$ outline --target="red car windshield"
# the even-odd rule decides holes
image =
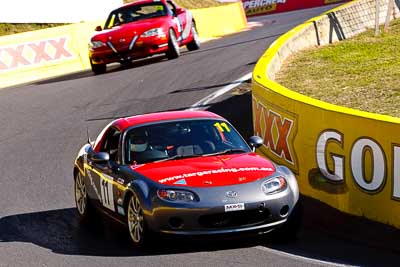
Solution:
[[[162,3],[149,3],[145,4],[126,6],[118,9],[111,12],[107,20],[105,25],[105,29],[107,29],[124,24],[137,21],[156,17],[167,16],[168,14],[168,10],[166,6]]]
[[[206,156],[234,153],[246,153],[251,151],[249,147],[235,129],[227,121],[213,120],[186,120],[188,121],[168,122],[130,129],[125,136],[125,163],[127,164],[138,163],[136,164],[151,162],[191,157]]]

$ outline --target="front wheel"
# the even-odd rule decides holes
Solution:
[[[86,185],[85,184],[81,173],[78,173],[75,178],[74,186],[76,207],[79,215],[80,221],[80,222],[85,223],[87,223],[93,221],[94,213],[94,209],[90,202],[88,197]]]
[[[169,34],[168,49],[167,56],[169,60],[174,59],[179,57],[180,55],[180,49],[179,44],[177,40],[176,35],[173,29],[170,29]]]
[[[193,22],[192,26],[192,30],[193,40],[189,43],[186,46],[189,51],[191,51],[198,50],[200,47],[200,42],[198,34],[196,28],[195,24]]]
[[[128,202],[127,211],[127,222],[130,238],[132,242],[135,247],[139,248],[143,247],[145,243],[149,237],[149,233],[147,230],[145,221],[142,207],[140,202],[137,196],[133,193],[130,197]]]
[[[95,75],[104,74],[106,71],[106,64],[93,64],[91,59],[90,58],[90,63],[92,71]]]

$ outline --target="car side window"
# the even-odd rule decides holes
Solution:
[[[101,152],[105,152],[109,153],[111,162],[112,161],[117,162],[118,160],[119,142],[121,134],[117,129],[110,127],[105,134],[105,138],[101,146],[100,151]]]
[[[170,11],[172,16],[174,16],[176,13],[176,6],[172,3],[174,2],[168,1],[167,0],[167,4],[169,11]]]

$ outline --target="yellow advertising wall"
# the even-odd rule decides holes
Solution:
[[[196,25],[200,36],[205,37],[219,37],[225,35],[234,33],[239,31],[247,27],[247,19],[241,2],[238,2],[230,4],[213,8],[197,9],[191,10],[196,21]]]
[[[58,76],[88,68],[89,66],[87,55],[87,44],[95,26],[98,22],[81,23],[35,31],[6,36],[0,38],[0,88],[29,82],[46,78]]]
[[[292,169],[296,174],[302,194],[318,199],[344,212],[360,216],[395,226],[400,228],[400,119],[392,117],[363,112],[337,106],[313,99],[290,90],[267,78],[267,70],[275,56],[279,56],[280,47],[292,37],[306,27],[311,22],[307,22],[284,35],[273,44],[260,59],[253,72],[253,114],[255,134],[259,135],[264,138],[264,146],[259,151],[271,159]]]
[[[90,69],[90,64],[88,58],[88,42],[96,26],[105,24],[101,21],[87,22],[23,33],[8,36],[0,37],[0,88],[16,85]],[[196,21],[199,32],[200,38],[209,38],[216,37],[240,31],[247,26],[247,20],[240,2],[224,6],[212,8],[193,10],[193,14]]]

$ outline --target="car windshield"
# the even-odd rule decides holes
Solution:
[[[147,3],[145,4],[127,6],[120,8],[111,12],[106,22],[105,27],[107,29],[124,24],[136,21],[143,20],[155,17],[167,16],[168,12],[166,6],[162,3]]]
[[[251,151],[249,147],[243,139],[233,127],[228,122],[221,120],[187,120],[184,121],[160,123],[142,127],[130,129],[127,133],[125,139],[125,160],[126,164],[139,164],[158,161],[163,161],[194,157],[203,157],[236,153],[247,153]]]

